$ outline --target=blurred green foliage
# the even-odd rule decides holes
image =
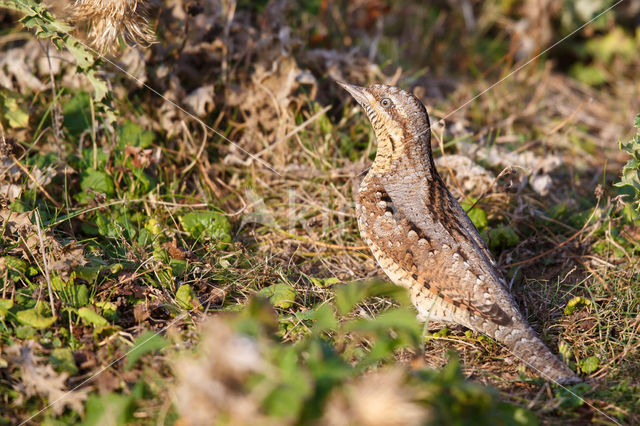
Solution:
[[[626,200],[640,214],[640,113],[635,120],[635,126],[638,130],[636,135],[628,141],[618,143],[621,150],[632,157],[623,168],[620,181],[615,184],[618,187],[623,189],[627,195]]]
[[[407,307],[408,299],[406,291],[388,283],[374,281],[366,283],[351,283],[339,287],[334,304],[323,304],[311,309],[314,313],[303,318],[307,332],[294,344],[284,344],[273,334],[275,313],[266,299],[254,298],[242,313],[227,317],[226,321],[240,334],[249,336],[259,342],[270,366],[265,369],[269,374],[258,372],[244,383],[248,395],[251,389],[272,389],[263,396],[261,405],[265,414],[270,418],[296,424],[308,424],[322,417],[332,394],[340,394],[349,386],[353,386],[356,378],[384,370],[386,365],[398,351],[408,351],[421,358],[422,326],[417,322],[414,311]],[[413,403],[424,408],[430,424],[521,425],[537,425],[536,417],[529,410],[499,401],[496,391],[465,380],[455,355],[451,355],[450,363],[440,371],[421,368],[413,371],[403,366],[403,386],[411,390],[409,399]],[[368,298],[385,297],[392,295],[405,307],[389,309],[373,318],[354,318],[353,309]]]

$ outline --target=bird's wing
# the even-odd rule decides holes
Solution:
[[[512,318],[504,310],[505,302],[509,304],[511,297],[505,288],[500,274],[493,265],[490,255],[475,228],[467,216],[436,174],[432,183],[409,176],[406,182],[390,174],[379,179],[385,192],[383,196],[392,212],[398,239],[408,238],[407,244],[394,244],[384,248],[385,252],[395,260],[397,264],[423,286],[455,306],[466,309],[497,324],[508,325]]]

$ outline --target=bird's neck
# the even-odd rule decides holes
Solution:
[[[414,175],[417,181],[422,181],[433,182],[439,179],[438,173],[435,167],[433,159],[430,141],[430,131],[428,128],[426,131],[415,134],[406,131],[393,133],[392,132],[382,131],[377,134],[378,144],[378,148],[375,160],[370,170],[372,175],[393,174],[397,174],[404,175],[410,172]]]

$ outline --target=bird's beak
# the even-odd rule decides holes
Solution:
[[[359,86],[342,82],[340,81],[336,81],[337,85],[338,84],[351,94],[358,103],[363,106],[368,104],[369,102],[366,95],[366,88]]]

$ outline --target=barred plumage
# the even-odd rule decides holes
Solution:
[[[362,238],[371,249],[377,261],[393,282],[408,289],[420,318],[456,323],[488,335],[502,343],[546,379],[565,384],[579,382],[579,378],[548,349],[521,315],[492,256],[472,222],[446,187],[436,170],[431,151],[429,118],[425,107],[415,96],[399,88],[383,85],[374,85],[366,88],[339,82],[365,110],[375,131],[378,144],[376,159],[363,180],[356,196],[356,212]]]

